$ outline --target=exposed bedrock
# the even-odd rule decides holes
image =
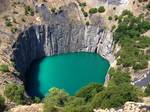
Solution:
[[[25,30],[19,35],[18,39],[13,46],[14,51],[12,56],[16,66],[16,68],[20,73],[24,74],[29,67],[33,60],[40,58],[44,56],[50,56],[60,54],[62,53],[77,52],[83,51],[88,52],[94,52],[99,54],[103,56],[107,59],[112,63],[114,59],[113,54],[112,56],[113,42],[113,38],[111,32],[102,29],[100,25],[93,25],[87,26],[83,24],[83,23],[79,21],[75,21],[75,22],[69,20],[64,11],[62,11],[57,14],[53,14],[50,16],[54,18],[47,24],[41,25],[33,25]]]

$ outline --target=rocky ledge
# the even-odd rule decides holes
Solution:
[[[147,112],[149,108],[149,107],[144,104],[145,103],[131,102],[126,102],[122,108],[118,109],[113,109],[115,108],[109,109],[94,109],[93,112]],[[41,103],[42,104],[37,104],[27,105],[21,106],[21,105],[11,109],[10,112],[43,112],[43,104]]]
[[[68,6],[61,8],[61,10],[56,13],[51,13],[47,11],[45,11],[46,7],[43,5],[41,5],[37,7],[38,11],[46,18],[46,24],[40,25],[32,25],[28,28],[27,28],[19,34],[18,40],[14,43],[12,57],[15,64],[16,69],[21,73],[24,74],[29,67],[32,62],[33,61],[40,58],[44,56],[49,56],[72,52],[78,52],[82,51],[87,52],[93,52],[97,53],[101,55],[107,59],[112,63],[114,59],[113,54],[112,56],[113,44],[113,40],[112,33],[108,31],[107,31],[103,28],[101,23],[100,23],[96,25],[85,25],[82,21],[76,20],[73,19],[75,18],[71,18],[70,13],[76,15],[78,15],[77,5],[73,4],[68,5]],[[48,13],[46,17],[45,17],[45,13]]]
[[[126,102],[123,107],[124,108],[116,109],[113,108],[109,109],[98,109],[96,110],[95,108],[94,112],[147,112],[149,109],[150,108],[143,103],[133,102]]]

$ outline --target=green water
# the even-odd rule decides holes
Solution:
[[[88,84],[93,82],[97,82],[101,84],[103,84],[105,80],[105,77],[107,73],[109,66],[109,62],[97,54],[93,53],[89,53],[82,52],[78,53],[72,53],[64,54],[56,56],[52,56],[43,58],[32,63],[29,71],[27,72],[26,77],[26,89],[28,94],[33,97],[35,96],[44,97],[48,91],[51,87],[57,87],[65,90],[71,94],[72,95],[78,90],[82,87]]]

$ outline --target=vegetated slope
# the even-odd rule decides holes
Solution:
[[[114,38],[121,46],[122,47],[119,53],[118,63],[116,64],[121,65],[124,67],[131,67],[135,70],[139,70],[144,69],[148,67],[148,62],[150,59],[150,53],[149,55],[150,47],[150,38],[146,36],[143,36],[141,35],[149,30],[150,30],[150,23],[149,21],[145,21],[143,16],[136,17],[129,11],[125,10],[119,18],[118,21],[119,24],[118,27],[115,32],[114,37]]]

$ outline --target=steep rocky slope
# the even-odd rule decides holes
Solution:
[[[88,52],[94,52],[99,54],[103,56],[109,60],[112,63],[114,59],[112,55],[113,43],[113,39],[112,34],[108,31],[104,30],[101,26],[101,24],[95,25],[86,26],[80,21],[74,20],[70,18],[69,13],[77,15],[76,8],[77,8],[75,4],[69,4],[68,6],[63,8],[59,11],[56,13],[52,13],[46,18],[47,24],[41,25],[33,25],[25,30],[19,35],[18,39],[13,46],[14,51],[12,56],[14,60],[16,67],[16,68],[19,72],[24,73],[30,65],[33,60],[40,58],[44,56],[48,56],[60,54],[62,53],[75,52],[83,51]],[[38,7],[43,7],[42,5]],[[74,10],[72,8],[73,6]]]

